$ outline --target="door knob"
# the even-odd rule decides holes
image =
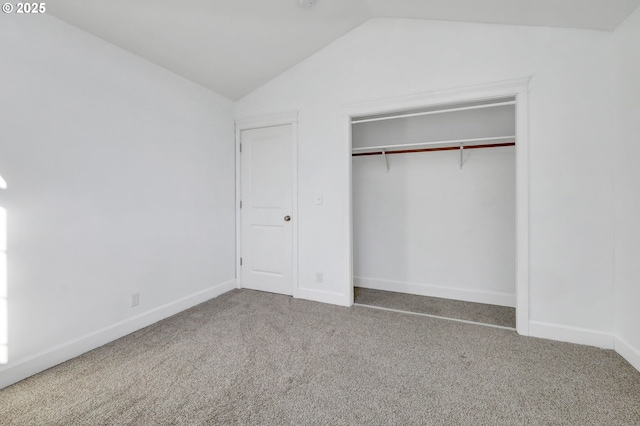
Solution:
[[[284,221],[288,222],[289,221],[291,220],[291,217],[288,215],[284,217]]]

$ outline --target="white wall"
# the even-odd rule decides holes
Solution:
[[[615,80],[617,85],[619,122],[614,125],[616,131],[613,142],[614,150],[615,208],[615,258],[616,332],[617,336],[616,349],[621,353],[640,371],[640,224],[637,220],[640,216],[640,172],[638,166],[640,156],[640,8],[615,33],[616,48],[619,55]]]
[[[49,16],[0,15],[0,172],[9,185],[0,195],[0,204],[8,211],[8,332],[9,364],[0,367],[0,387],[16,380],[234,287],[234,141],[233,102]],[[129,308],[130,294],[140,291],[140,306]]]
[[[392,19],[373,19],[239,101],[236,107],[236,116],[241,118],[299,109],[299,283],[306,297],[327,301],[339,300],[349,279],[348,245],[344,236],[348,234],[348,161],[341,131],[340,112],[342,104],[531,76],[530,97],[530,316],[532,333],[570,340],[578,333],[576,340],[612,347],[614,295],[613,288],[612,152],[608,144],[611,134],[611,86],[613,71],[610,33],[593,31]],[[324,193],[324,205],[314,206],[314,193]],[[314,283],[314,271],[324,271],[324,283]]]
[[[515,149],[511,147],[499,148],[466,150],[463,169],[459,169],[459,153],[454,151],[395,154],[387,155],[390,167],[388,172],[381,156],[359,156],[353,158],[354,272],[356,286],[515,307],[516,298],[515,217]]]

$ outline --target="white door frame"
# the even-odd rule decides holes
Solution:
[[[298,112],[239,119],[235,120],[236,166],[236,276],[237,288],[242,288],[242,272],[240,261],[242,251],[241,216],[240,205],[241,195],[241,161],[240,154],[241,132],[244,130],[256,129],[284,125],[291,125],[292,133],[292,211],[292,269],[293,267],[292,276],[293,286],[292,293],[293,297],[298,297],[298,218],[297,169],[298,117]]]
[[[344,201],[348,207],[349,223],[348,244],[349,278],[343,291],[347,298],[345,305],[352,306],[354,301],[353,286],[353,217],[352,194],[352,118],[380,114],[385,114],[438,105],[486,100],[508,97],[515,97],[516,101],[516,305],[516,331],[522,335],[529,335],[529,187],[528,154],[529,150],[528,129],[528,89],[530,77],[518,79],[459,88],[450,89],[348,105],[343,108],[342,118],[343,134],[346,141],[343,145],[347,150],[344,157],[348,162],[348,199]]]

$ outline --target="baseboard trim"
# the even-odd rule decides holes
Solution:
[[[433,297],[480,303],[511,307],[516,307],[516,298],[515,294],[452,288],[403,282],[396,281],[375,279],[360,277],[354,277],[354,285],[358,287],[379,290],[398,292]]]
[[[640,349],[636,348],[631,345],[626,341],[618,336],[615,336],[615,351],[619,354],[633,366],[636,370],[640,371]]]
[[[534,321],[529,321],[529,336],[571,343],[593,346],[605,349],[614,349],[614,335],[609,333],[593,330],[575,327]]]
[[[8,386],[47,369],[141,329],[227,292],[236,288],[236,280],[234,279],[161,306],[72,340],[61,344],[26,358],[12,362],[0,368],[0,389]]]
[[[344,294],[340,293],[330,292],[317,290],[313,289],[303,288],[298,288],[297,294],[297,298],[309,300],[324,303],[342,306],[350,306],[350,302]]]

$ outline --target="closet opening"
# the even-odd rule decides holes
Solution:
[[[351,233],[352,303],[384,309],[395,310],[517,329],[520,334],[528,334],[528,264],[524,259],[528,227],[526,214],[522,212],[528,191],[522,175],[526,172],[526,152],[517,152],[526,146],[525,92],[513,91],[502,95],[463,99],[458,93],[456,101],[434,100],[407,108],[397,108],[402,102],[391,102],[387,110],[379,105],[359,106],[349,116],[351,187]]]

